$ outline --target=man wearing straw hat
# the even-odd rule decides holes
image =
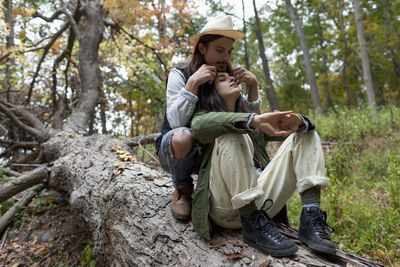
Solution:
[[[193,185],[191,175],[194,171],[196,158],[198,151],[194,145],[194,139],[188,126],[198,99],[197,92],[200,85],[213,81],[218,71],[228,72],[234,75],[238,84],[245,82],[248,86],[248,94],[247,99],[250,105],[258,107],[260,102],[255,75],[241,67],[232,69],[230,63],[233,43],[243,37],[244,33],[233,28],[231,17],[223,15],[210,19],[198,34],[190,37],[190,42],[195,47],[191,60],[178,67],[172,69],[169,75],[167,83],[167,108],[161,131],[161,135],[157,140],[156,145],[161,167],[171,173],[175,189],[171,203],[171,213],[177,220],[189,220],[191,212],[191,197]]]
[[[191,213],[191,197],[193,185],[191,175],[195,168],[198,150],[195,144],[189,124],[198,100],[197,94],[199,87],[204,84],[213,82],[217,72],[226,72],[234,77],[237,84],[245,82],[248,86],[247,105],[253,110],[258,110],[260,102],[255,75],[241,67],[231,69],[230,61],[234,42],[245,35],[241,32],[233,29],[231,18],[227,16],[220,16],[209,20],[199,33],[191,37],[190,40],[195,49],[191,60],[182,66],[173,68],[169,75],[167,85],[167,106],[166,115],[162,127],[162,133],[156,143],[160,163],[161,167],[171,173],[175,189],[171,203],[171,213],[177,220],[189,220]],[[255,205],[246,205],[239,209],[243,228],[242,232],[245,242],[254,247],[273,256],[290,256],[298,250],[296,244],[279,233],[274,223],[263,209],[265,202],[261,210],[256,210]],[[303,207],[299,238],[313,249],[324,253],[335,254],[336,249],[327,232],[326,218],[319,208],[320,196],[320,191],[318,187],[314,186],[301,194]],[[204,185],[198,185],[196,190],[197,208],[193,212],[194,216],[193,223],[197,232],[206,239],[210,239],[208,223],[208,207],[202,205],[204,196],[198,195]],[[313,130],[315,128],[307,118],[299,116],[303,123],[298,130],[302,132]],[[242,125],[251,125],[252,115]],[[325,177],[321,184],[325,186],[330,182]],[[243,130],[251,130],[246,126]],[[254,162],[255,168],[258,162]]]

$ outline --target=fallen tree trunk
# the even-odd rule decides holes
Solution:
[[[44,179],[48,178],[48,170],[46,166],[41,166],[26,174],[21,175],[18,177],[12,179],[0,187],[0,202],[4,201],[17,194],[37,184],[41,183]]]
[[[51,187],[67,195],[72,209],[77,215],[82,217],[93,236],[94,244],[94,253],[105,266],[139,266],[162,265],[191,266],[227,266],[247,264],[258,266],[262,264],[274,266],[344,266],[348,263],[361,266],[380,266],[360,257],[339,251],[337,257],[327,257],[313,253],[303,247],[291,258],[273,258],[243,244],[240,231],[218,230],[211,243],[199,238],[191,223],[179,223],[171,215],[169,209],[172,187],[169,176],[165,173],[152,169],[141,163],[126,161],[130,157],[124,156],[124,150],[128,150],[128,146],[121,141],[100,134],[88,137],[76,136],[65,133],[60,133],[41,146],[46,156],[53,159],[49,181]],[[289,229],[289,234],[295,235],[294,231]]]

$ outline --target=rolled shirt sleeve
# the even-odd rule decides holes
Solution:
[[[260,95],[257,100],[253,101],[248,101],[248,96],[246,95],[242,97],[246,100],[245,101],[250,109],[252,111],[256,113],[260,113],[260,108],[261,100]]]

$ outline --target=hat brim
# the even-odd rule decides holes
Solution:
[[[212,30],[204,32],[191,36],[189,39],[190,43],[195,46],[196,46],[201,36],[208,35],[219,35],[230,38],[234,39],[234,41],[236,41],[244,37],[244,33],[240,31],[236,30]]]

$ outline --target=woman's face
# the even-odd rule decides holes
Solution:
[[[215,87],[218,93],[225,102],[228,100],[231,101],[231,100],[235,102],[241,95],[241,91],[238,85],[235,81],[234,77],[229,74],[225,72],[218,72],[215,79]]]

